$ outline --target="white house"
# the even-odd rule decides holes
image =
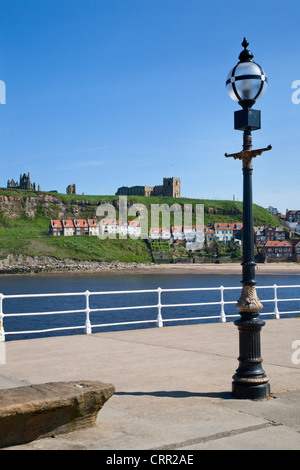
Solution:
[[[99,234],[99,227],[96,219],[88,219],[89,235],[96,236],[100,235]]]
[[[215,231],[215,237],[217,241],[223,242],[227,243],[231,241],[233,237],[233,234],[234,224],[230,223],[216,223],[214,227]]]
[[[159,240],[161,237],[160,228],[155,227],[151,227],[150,230],[150,239],[155,240]]]
[[[123,236],[127,236],[128,232],[128,225],[127,221],[125,222],[126,221],[122,221],[120,222],[119,220],[119,231],[118,229],[119,235]]]
[[[161,231],[161,238],[164,240],[170,240],[171,236],[171,233],[169,229],[164,227],[160,229]]]
[[[131,221],[128,221],[128,235],[132,237],[140,237],[141,235],[141,226],[140,222],[139,222],[135,220]]]
[[[73,220],[62,220],[63,230],[63,235],[66,236],[73,236],[75,233],[75,229]]]
[[[172,236],[174,240],[185,240],[185,234],[184,234],[182,226],[172,226]]]
[[[153,240],[160,240],[158,239],[166,240],[170,240],[171,236],[170,230],[167,228],[152,228],[151,226],[150,231],[150,238]]]
[[[204,226],[198,225],[195,226],[191,225],[184,225],[183,228],[183,232],[187,241],[193,241],[204,242]]]
[[[115,219],[103,219],[100,221],[99,228],[99,234],[103,235],[105,234],[109,235],[110,234],[117,234],[118,232],[118,221]]]

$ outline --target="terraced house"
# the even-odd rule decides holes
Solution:
[[[137,237],[141,236],[141,225],[139,221],[128,221],[128,235],[133,237]]]
[[[103,219],[100,221],[99,230],[100,235],[104,235],[117,234],[118,232],[118,227],[119,225],[118,220],[114,219]]]
[[[89,220],[81,219],[69,219],[65,220],[51,220],[49,227],[49,236],[63,236],[86,235],[98,235],[99,231],[98,223],[97,223],[96,219],[87,219]]]
[[[171,230],[173,239],[179,241],[184,241],[185,239],[184,233],[183,231],[183,227],[181,226],[172,226]]]
[[[242,223],[215,223],[214,226],[215,236],[215,240],[219,242],[223,242],[228,243],[232,240],[236,238],[242,239],[241,238],[241,233],[243,225]]]
[[[171,236],[170,230],[167,228],[150,227],[150,239],[153,240],[161,240],[159,239],[166,240],[170,240]]]
[[[287,222],[296,223],[300,223],[300,210],[290,210],[286,209],[286,220]]]
[[[63,228],[62,221],[60,220],[51,220],[50,222],[49,231],[49,235],[54,236],[59,236],[63,235]]]
[[[95,236],[99,235],[99,227],[96,219],[89,219],[87,220],[88,224],[89,235]]]
[[[87,220],[83,219],[76,219],[74,220],[75,234],[78,235],[89,235],[89,229]]]
[[[272,226],[259,226],[261,227],[256,227],[254,228],[255,234],[255,241],[256,245],[263,245],[268,241],[275,241],[273,240],[284,241],[285,239],[285,232],[282,226],[270,227]]]
[[[63,231],[63,235],[66,236],[73,236],[75,233],[75,229],[73,220],[62,220]]]
[[[272,240],[274,241],[267,241],[265,245],[264,246],[264,254],[266,258],[266,261],[271,261],[272,259],[276,259],[280,258],[284,260],[292,260],[293,251],[293,247],[292,246],[289,242],[285,241],[276,241]]]
[[[141,225],[139,221],[120,222],[116,219],[101,219],[99,227],[100,227],[99,232],[100,235],[112,235],[118,234],[124,236],[138,237],[141,236]]]
[[[293,256],[293,261],[300,262],[300,241],[296,240],[293,240],[293,249],[294,247]]]

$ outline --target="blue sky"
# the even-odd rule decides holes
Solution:
[[[0,0],[0,79],[6,83],[6,104],[0,106],[0,186],[5,187],[9,178],[18,179],[20,174],[29,171],[32,179],[44,190],[57,190],[64,193],[68,184],[75,183],[79,194],[114,194],[119,186],[161,184],[163,177],[173,175],[181,178],[182,197],[242,200],[242,179],[241,162],[225,158],[223,154],[240,151],[242,147],[242,133],[233,129],[233,115],[240,107],[230,99],[225,88],[225,80],[230,69],[237,63],[243,37],[247,37],[255,60],[264,68],[269,84],[265,96],[254,106],[262,112],[262,129],[252,133],[254,149],[272,144],[272,150],[255,159],[253,178],[253,201],[263,206],[275,206],[281,211],[300,208],[299,162],[300,152],[300,105],[292,104],[292,81],[300,80],[299,33],[300,2],[296,0],[281,2],[253,0],[248,6],[242,1],[152,0]]]

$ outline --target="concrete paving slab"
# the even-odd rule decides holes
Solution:
[[[247,415],[220,407],[216,403],[208,401],[202,398],[183,399],[177,398],[173,399],[167,398],[154,400],[150,397],[131,397],[131,403],[127,402],[127,406],[121,408],[122,397],[117,396],[110,399],[111,403],[107,403],[99,414],[96,428],[57,437],[56,439],[50,439],[27,444],[25,448],[36,449],[40,448],[53,449],[67,449],[75,446],[82,449],[128,450],[137,449],[155,449],[159,450],[170,449],[178,449],[191,443],[197,443],[207,436],[225,434],[236,432],[246,428],[258,429],[269,424],[264,419]],[[21,449],[25,446],[17,446]]]
[[[180,449],[179,450],[189,451],[190,450],[196,451],[203,450],[283,450],[300,450],[300,438],[298,433],[285,426],[278,426],[274,425],[263,428],[245,431],[236,435],[216,439],[212,439],[204,442]]]
[[[218,404],[220,405],[245,414],[251,414],[252,416],[256,416],[277,424],[278,425],[285,425],[300,433],[300,390],[295,390],[277,394],[272,400],[270,400],[261,402],[248,400],[224,400]]]
[[[259,441],[262,448],[297,448],[300,440],[299,421],[300,365],[292,362],[292,343],[300,338],[300,319],[269,320],[262,333],[263,366],[270,378],[272,399],[260,402],[233,399],[231,393],[231,381],[238,364],[238,336],[236,327],[232,323],[191,325],[133,330],[5,342],[6,363],[0,365],[0,385],[8,389],[17,384],[32,384],[52,381],[97,380],[114,384],[116,391],[100,412],[95,428],[53,439],[42,439],[17,448],[36,449],[101,449],[105,450],[140,449],[173,449],[228,448],[254,448]]]

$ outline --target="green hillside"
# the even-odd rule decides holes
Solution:
[[[85,259],[107,261],[142,262],[151,262],[152,258],[147,242],[143,240],[133,240],[129,238],[125,240],[101,240],[96,237],[49,237],[48,232],[50,219],[63,218],[95,218],[97,206],[101,203],[108,202],[114,205],[118,218],[118,208],[119,196],[70,195],[53,193],[24,191],[20,190],[0,189],[0,258],[6,258],[9,253],[42,256],[50,256],[61,259],[70,258],[81,260]],[[127,196],[128,207],[136,203],[144,205],[148,211],[150,225],[151,204],[166,204],[170,206],[174,204],[191,204],[193,209],[192,216],[194,223],[196,204],[204,204],[204,223],[208,225],[215,222],[242,222],[242,202],[228,201],[206,200],[183,198],[176,199],[163,197],[153,197]],[[278,220],[262,207],[254,205],[254,225],[278,225]],[[171,212],[171,224],[174,216]]]
[[[129,205],[136,204],[142,204],[148,209],[149,215],[150,213],[152,203],[160,205],[166,204],[170,207],[174,204],[180,204],[181,206],[191,204],[195,210],[196,204],[204,204],[204,223],[208,225],[215,222],[229,222],[232,220],[235,222],[242,222],[243,203],[238,201],[215,200],[211,200],[187,198],[151,197],[139,196],[127,196],[127,201]],[[76,195],[72,195],[58,194],[57,196],[64,202],[69,205],[73,202],[79,199],[83,201],[93,202],[104,201],[102,202],[112,203],[119,200],[119,196],[92,196],[84,195],[80,196]],[[259,206],[254,204],[253,208],[254,220],[254,225],[269,225],[273,226],[278,225],[278,220],[265,209]]]

